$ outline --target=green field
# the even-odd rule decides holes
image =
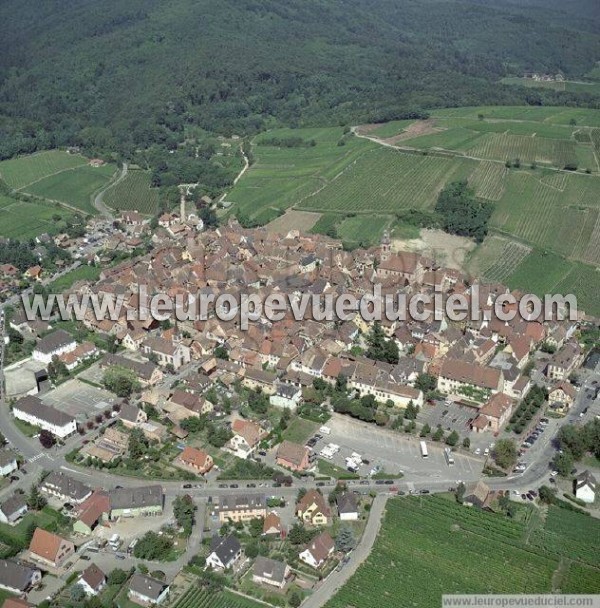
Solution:
[[[0,178],[10,187],[14,189],[20,189],[46,177],[71,169],[88,165],[88,159],[80,155],[74,155],[58,150],[52,150],[35,154],[28,156],[24,156],[0,162]]]
[[[24,187],[23,191],[43,198],[64,203],[77,208],[86,213],[94,214],[96,211],[92,203],[92,195],[98,190],[109,183],[115,171],[115,165],[106,165],[99,167],[84,166],[69,170],[50,176]]]
[[[177,602],[173,608],[260,608],[265,605],[227,591],[212,593],[197,586],[193,585]]]
[[[387,506],[383,525],[371,554],[336,596],[326,604],[326,608],[371,608],[380,605],[384,597],[386,604],[399,608],[428,608],[441,605],[441,594],[446,593],[543,593],[561,589],[563,585],[577,593],[597,587],[600,575],[596,542],[600,529],[600,521],[570,512],[550,513],[544,528],[542,522],[519,521],[462,506],[442,497],[415,498],[390,499]],[[574,568],[560,575],[559,564],[564,559],[573,559]],[[531,529],[535,541],[525,541]],[[578,589],[579,581],[585,589]]]
[[[99,278],[102,268],[95,266],[82,265],[53,281],[48,286],[49,293],[61,293],[68,289],[76,282],[82,280],[95,281]]]
[[[409,126],[415,122],[412,118],[405,120],[397,120],[378,125],[367,133],[371,136],[382,138],[387,138],[392,137],[404,131]]]
[[[407,209],[432,210],[440,190],[449,182],[466,178],[478,196],[495,204],[490,226],[492,234],[512,242],[490,247],[487,241],[473,254],[470,269],[491,280],[500,280],[535,293],[574,285],[587,312],[598,313],[600,308],[592,291],[600,287],[596,270],[600,261],[600,111],[575,108],[506,106],[443,109],[432,111],[433,132],[397,143],[403,149],[394,149],[344,134],[341,128],[275,130],[256,138],[294,136],[317,141],[315,147],[281,148],[265,145],[254,145],[256,162],[226,197],[234,203],[230,212],[240,211],[263,224],[290,207],[323,213],[311,232],[338,236],[350,246],[376,243],[384,227],[396,226],[394,214]],[[399,132],[411,121],[395,121],[369,131],[372,136],[387,137]],[[394,234],[409,238],[419,235],[400,226]],[[521,166],[507,168],[504,162],[518,159]],[[579,166],[577,171],[561,170],[567,163]],[[535,269],[544,268],[542,277]],[[364,224],[359,216],[370,218]],[[583,279],[591,279],[591,288]]]
[[[592,94],[596,94],[600,93],[600,83],[596,83],[573,81],[537,81],[527,78],[511,77],[502,79],[503,84],[523,86],[530,88],[541,88],[550,89],[558,91],[577,92],[583,92]]]
[[[65,208],[55,204],[33,200],[29,201],[24,201],[0,195],[0,211],[2,219],[0,223],[0,236],[24,240],[32,238],[63,225],[62,221],[56,222],[52,216],[60,216],[63,221],[73,217],[73,213]]]
[[[121,181],[107,190],[104,196],[104,202],[113,209],[118,210],[135,210],[143,214],[151,215],[157,212],[158,204],[158,189],[154,189],[150,187],[150,175],[148,172],[139,170],[130,170],[125,178]]]
[[[380,242],[382,231],[389,227],[390,221],[389,216],[371,216],[358,215],[345,218],[336,229],[338,238],[354,247],[359,246],[366,248],[373,246]]]

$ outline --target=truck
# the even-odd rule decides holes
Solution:
[[[420,449],[422,457],[423,458],[428,458],[428,452],[427,448],[426,443],[425,441],[420,441]]]
[[[444,450],[445,457],[448,465],[451,466],[455,463],[452,451],[448,446]]]
[[[319,428],[320,433],[322,433],[326,435],[330,435],[331,433],[331,429],[327,426],[324,425]]]

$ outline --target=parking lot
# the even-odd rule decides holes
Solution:
[[[419,480],[425,478],[437,479],[470,480],[478,477],[483,467],[483,460],[457,453],[454,455],[455,463],[451,468],[447,463],[443,451],[444,445],[427,441],[429,455],[426,459],[422,457],[418,438],[397,433],[360,422],[344,416],[334,414],[327,425],[331,430],[331,434],[323,434],[323,439],[319,440],[313,449],[318,453],[330,442],[341,447],[329,462],[345,469],[345,458],[357,452],[364,459],[368,460],[369,464],[363,464],[357,472],[362,476],[367,476],[374,466],[378,466],[387,473],[396,473],[403,472],[407,480]]]
[[[470,433],[469,421],[477,416],[476,409],[463,405],[452,402],[445,402],[437,401],[435,405],[426,404],[421,408],[417,417],[417,421],[423,424],[427,423],[433,430],[440,424],[445,432],[454,430],[464,437]]]
[[[42,400],[45,404],[56,408],[74,417],[79,421],[84,421],[110,407],[116,402],[117,398],[110,392],[87,384],[76,379],[65,382],[54,390],[47,393],[42,396]]]

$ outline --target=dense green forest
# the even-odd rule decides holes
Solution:
[[[486,104],[556,104],[600,107],[599,96],[499,85],[501,77],[522,74],[523,70],[562,72],[570,78],[584,78],[600,58],[600,13],[596,0],[503,0],[162,0],[2,0],[0,11],[3,33],[0,39],[0,159],[55,146],[78,145],[91,154],[136,160],[140,150],[152,150],[141,161],[172,175],[182,170],[169,168],[166,153],[188,137],[206,133],[250,135],[271,125],[341,124],[392,119],[423,108]],[[225,177],[216,175],[217,186]]]

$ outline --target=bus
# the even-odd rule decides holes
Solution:
[[[448,465],[450,466],[454,465],[454,459],[453,454],[450,448],[446,447],[444,450],[446,460]]]
[[[420,445],[421,454],[423,458],[427,458],[428,456],[428,452],[426,444],[426,442],[421,440]]]

